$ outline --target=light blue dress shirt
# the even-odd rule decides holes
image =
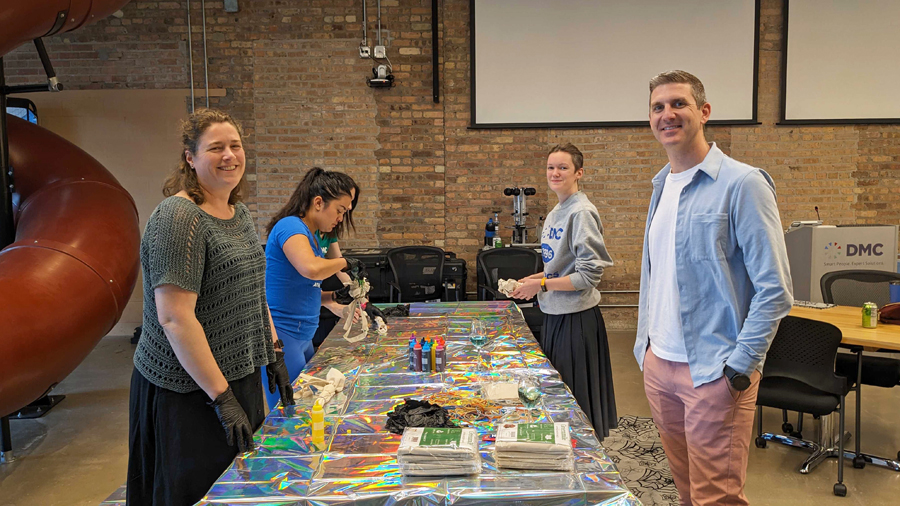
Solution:
[[[676,225],[676,274],[681,303],[681,320],[692,381],[696,387],[722,377],[724,364],[748,375],[755,369],[762,370],[765,357],[781,319],[789,313],[793,302],[792,285],[773,181],[765,171],[736,161],[726,155],[713,143],[696,174],[680,195]],[[637,337],[634,352],[641,369],[649,342],[648,289],[651,270],[647,234],[671,165],[666,165],[652,180],[653,189],[644,238]]]

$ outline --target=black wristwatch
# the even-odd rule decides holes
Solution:
[[[735,390],[739,391],[743,391],[750,387],[751,381],[749,377],[746,374],[740,373],[729,366],[725,364],[724,370],[724,374],[728,379]]]

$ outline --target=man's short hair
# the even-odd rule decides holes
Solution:
[[[667,84],[678,83],[690,84],[692,91],[692,95],[698,108],[702,107],[706,102],[705,90],[701,81],[694,75],[682,70],[673,70],[660,73],[652,78],[649,83],[650,95],[659,86]]]
[[[583,154],[576,146],[568,142],[563,144],[558,144],[552,147],[547,155],[557,152],[562,152],[570,154],[575,171],[583,167]]]

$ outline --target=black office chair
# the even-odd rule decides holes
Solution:
[[[443,283],[443,269],[445,253],[441,248],[426,246],[409,246],[390,249],[387,253],[387,259],[393,273],[394,281],[390,282],[390,301],[402,303],[430,301],[445,298],[445,287]]]
[[[517,280],[543,270],[543,263],[541,254],[530,248],[514,247],[490,249],[479,251],[476,260],[479,273],[479,281],[477,295],[478,300],[511,300],[498,291],[498,283],[500,279],[513,279]],[[537,306],[530,307],[520,307],[527,325],[536,339],[540,342],[543,323],[543,314]],[[536,303],[536,297],[522,303]]]
[[[762,423],[762,406],[813,414],[815,419],[839,410],[839,419],[838,480],[833,489],[834,495],[845,496],[848,490],[843,483],[845,400],[848,390],[847,379],[834,373],[835,357],[842,338],[841,330],[830,324],[802,318],[788,316],[782,320],[767,355],[759,387],[757,402],[758,435],[755,441],[757,448],[765,448],[767,440],[774,440],[788,445],[812,450],[812,454],[801,467],[801,473],[806,473],[826,457],[835,456],[817,443],[774,434],[763,434]]]
[[[890,303],[889,285],[891,281],[900,281],[900,274],[886,271],[860,270],[844,270],[827,273],[821,277],[820,284],[824,302],[847,306],[861,307],[866,302],[874,302],[879,308]],[[900,384],[900,359],[889,357],[863,355],[861,381],[863,385],[891,388]],[[861,349],[850,347],[857,354],[839,353],[837,357],[836,370],[839,375],[846,377],[851,384],[855,384],[858,376],[857,361]],[[863,468],[866,462],[872,462],[871,457],[859,452],[860,436],[860,386],[856,386],[857,394],[856,425],[856,454],[853,464],[857,468]],[[896,457],[900,461],[900,450]]]

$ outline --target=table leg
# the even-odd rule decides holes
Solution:
[[[11,463],[14,459],[12,448],[10,427],[9,426],[9,420],[7,416],[0,418],[0,464],[7,463]]]
[[[856,432],[855,451],[856,455],[852,460],[854,468],[865,468],[865,460],[861,458],[861,390],[862,368],[862,357],[863,351],[861,347],[857,351],[857,363],[856,394],[856,405],[855,409],[856,419]]]

